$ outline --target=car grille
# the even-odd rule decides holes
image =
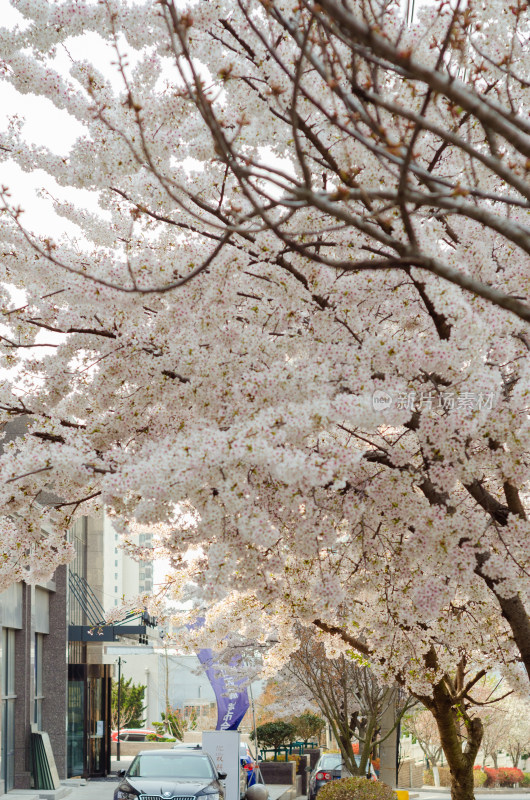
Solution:
[[[164,796],[158,795],[147,795],[141,794],[139,796],[139,800],[196,800],[196,795],[191,796],[173,795],[170,799]]]

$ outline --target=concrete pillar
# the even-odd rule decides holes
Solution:
[[[35,628],[33,603],[34,587],[23,583],[22,590],[22,629],[15,632],[15,657],[18,667],[15,678],[15,690],[17,695],[15,705],[15,728],[14,789],[28,789],[31,785],[31,777],[29,761],[30,743],[30,722],[33,718],[34,676],[34,632]]]
[[[67,597],[66,583],[67,577],[67,566],[60,566],[55,573],[55,592],[50,592],[49,603],[49,632],[44,636],[42,675],[44,694],[42,709],[42,727],[49,735],[56,766],[60,779],[67,778],[67,701],[68,679],[67,646],[67,611],[66,607]]]
[[[387,706],[382,716],[380,723],[380,738],[383,739],[392,731],[388,737],[381,743],[379,748],[380,758],[380,773],[379,780],[394,788],[397,784],[396,770],[397,754],[397,730],[391,731],[395,724],[395,708],[397,696],[397,690],[392,690],[392,695],[387,702]]]

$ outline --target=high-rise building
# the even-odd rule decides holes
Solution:
[[[68,774],[89,777],[104,776],[110,771],[111,699],[111,682],[115,665],[105,662],[104,648],[106,644],[123,640],[131,642],[147,642],[149,626],[153,624],[143,612],[124,614],[120,623],[106,624],[105,615],[124,601],[136,597],[140,592],[140,565],[119,546],[120,540],[108,517],[102,514],[79,519],[72,528],[70,534],[76,549],[76,557],[69,566],[69,669],[68,718]]]
[[[102,567],[102,603],[106,611],[121,604],[124,600],[128,600],[140,594],[153,592],[153,561],[135,561],[120,545],[120,537],[112,525],[111,519],[105,515],[101,516],[103,556]],[[152,534],[147,532],[132,537],[135,544],[147,548],[152,549]]]

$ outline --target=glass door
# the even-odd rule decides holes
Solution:
[[[98,677],[89,677],[88,682],[88,717],[87,721],[88,737],[88,770],[90,776],[105,775],[104,730],[105,711],[104,702],[104,678]]]
[[[84,776],[85,772],[84,741],[85,693],[85,684],[84,680],[69,680],[68,690],[68,777]]]

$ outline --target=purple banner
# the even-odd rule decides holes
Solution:
[[[218,716],[216,730],[237,730],[249,706],[249,701],[247,689],[240,689],[241,684],[245,681],[229,676],[223,676],[221,667],[215,663],[212,651],[208,649],[202,649],[197,654],[200,663],[206,667],[205,671],[212,687],[217,701]],[[205,620],[199,619],[195,624],[188,627],[192,628],[200,628]],[[234,657],[231,662],[231,666],[237,666],[239,659]]]

